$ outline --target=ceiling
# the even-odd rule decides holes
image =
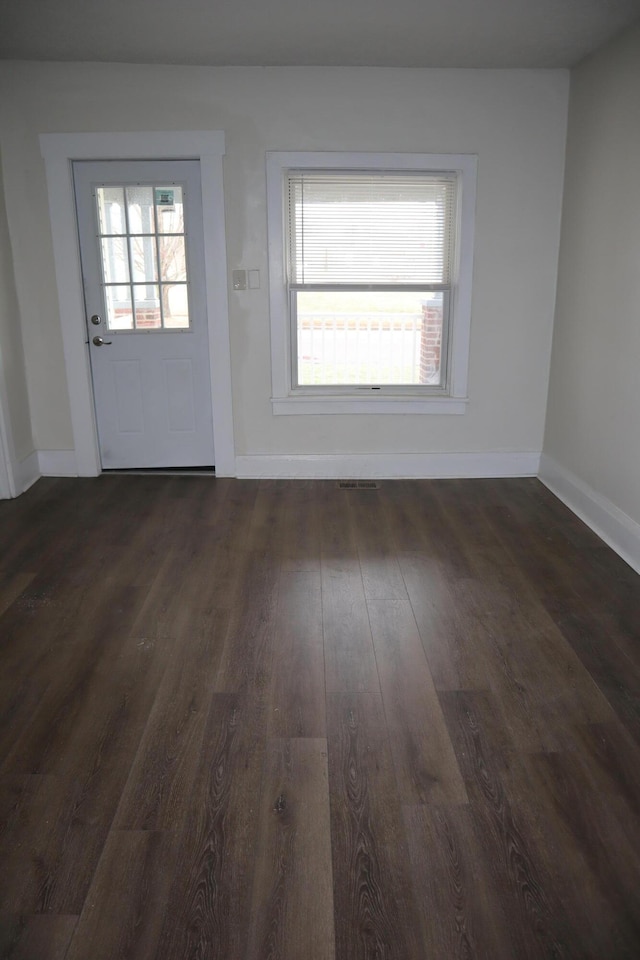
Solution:
[[[640,15],[640,0],[0,0],[0,59],[127,62],[202,65],[355,65],[490,68],[564,67],[573,65]]]

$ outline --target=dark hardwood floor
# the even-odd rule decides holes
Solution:
[[[542,957],[617,960],[640,957],[640,578],[535,480],[382,482],[379,490],[340,490],[334,482],[238,481],[204,477],[104,476],[95,480],[42,480],[21,498],[0,505],[0,957],[24,960],[524,960]]]

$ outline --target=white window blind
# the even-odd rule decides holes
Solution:
[[[451,283],[454,256],[457,178],[456,174],[318,171],[288,171],[288,261],[289,283],[293,290],[312,285],[369,285],[393,287],[447,288]]]

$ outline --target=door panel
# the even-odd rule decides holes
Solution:
[[[144,421],[141,378],[140,362],[136,360],[112,360],[110,364],[114,381],[113,385],[116,405],[117,424],[118,434],[142,434],[144,429]]]
[[[109,161],[73,163],[90,357],[101,458],[104,468],[206,466],[214,464],[211,393],[205,287],[202,216],[199,165],[196,161]]]
[[[191,431],[195,429],[195,406],[192,386],[194,378],[193,365],[190,359],[164,360],[164,368],[166,384],[168,431],[173,432],[180,432]]]

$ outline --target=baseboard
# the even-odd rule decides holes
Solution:
[[[609,499],[598,493],[578,477],[544,453],[540,460],[539,479],[604,541],[613,549],[635,570],[640,574],[640,525],[620,509]]]
[[[73,450],[39,450],[38,455],[39,468],[41,476],[58,477],[78,477],[78,472],[75,454]]]
[[[540,456],[538,452],[495,452],[491,453],[376,454],[342,455],[265,455],[236,457],[237,478],[329,479],[354,478],[366,479],[379,478],[397,479],[406,478],[477,478],[527,476],[537,476]]]
[[[36,450],[25,458],[17,463],[14,471],[16,491],[17,495],[23,493],[28,489],[40,478],[41,474],[39,464],[39,457]]]
[[[16,495],[18,496],[28,490],[41,476],[60,477],[74,477],[78,475],[74,451],[53,451],[39,450],[32,453],[20,461],[14,462],[13,473]]]

